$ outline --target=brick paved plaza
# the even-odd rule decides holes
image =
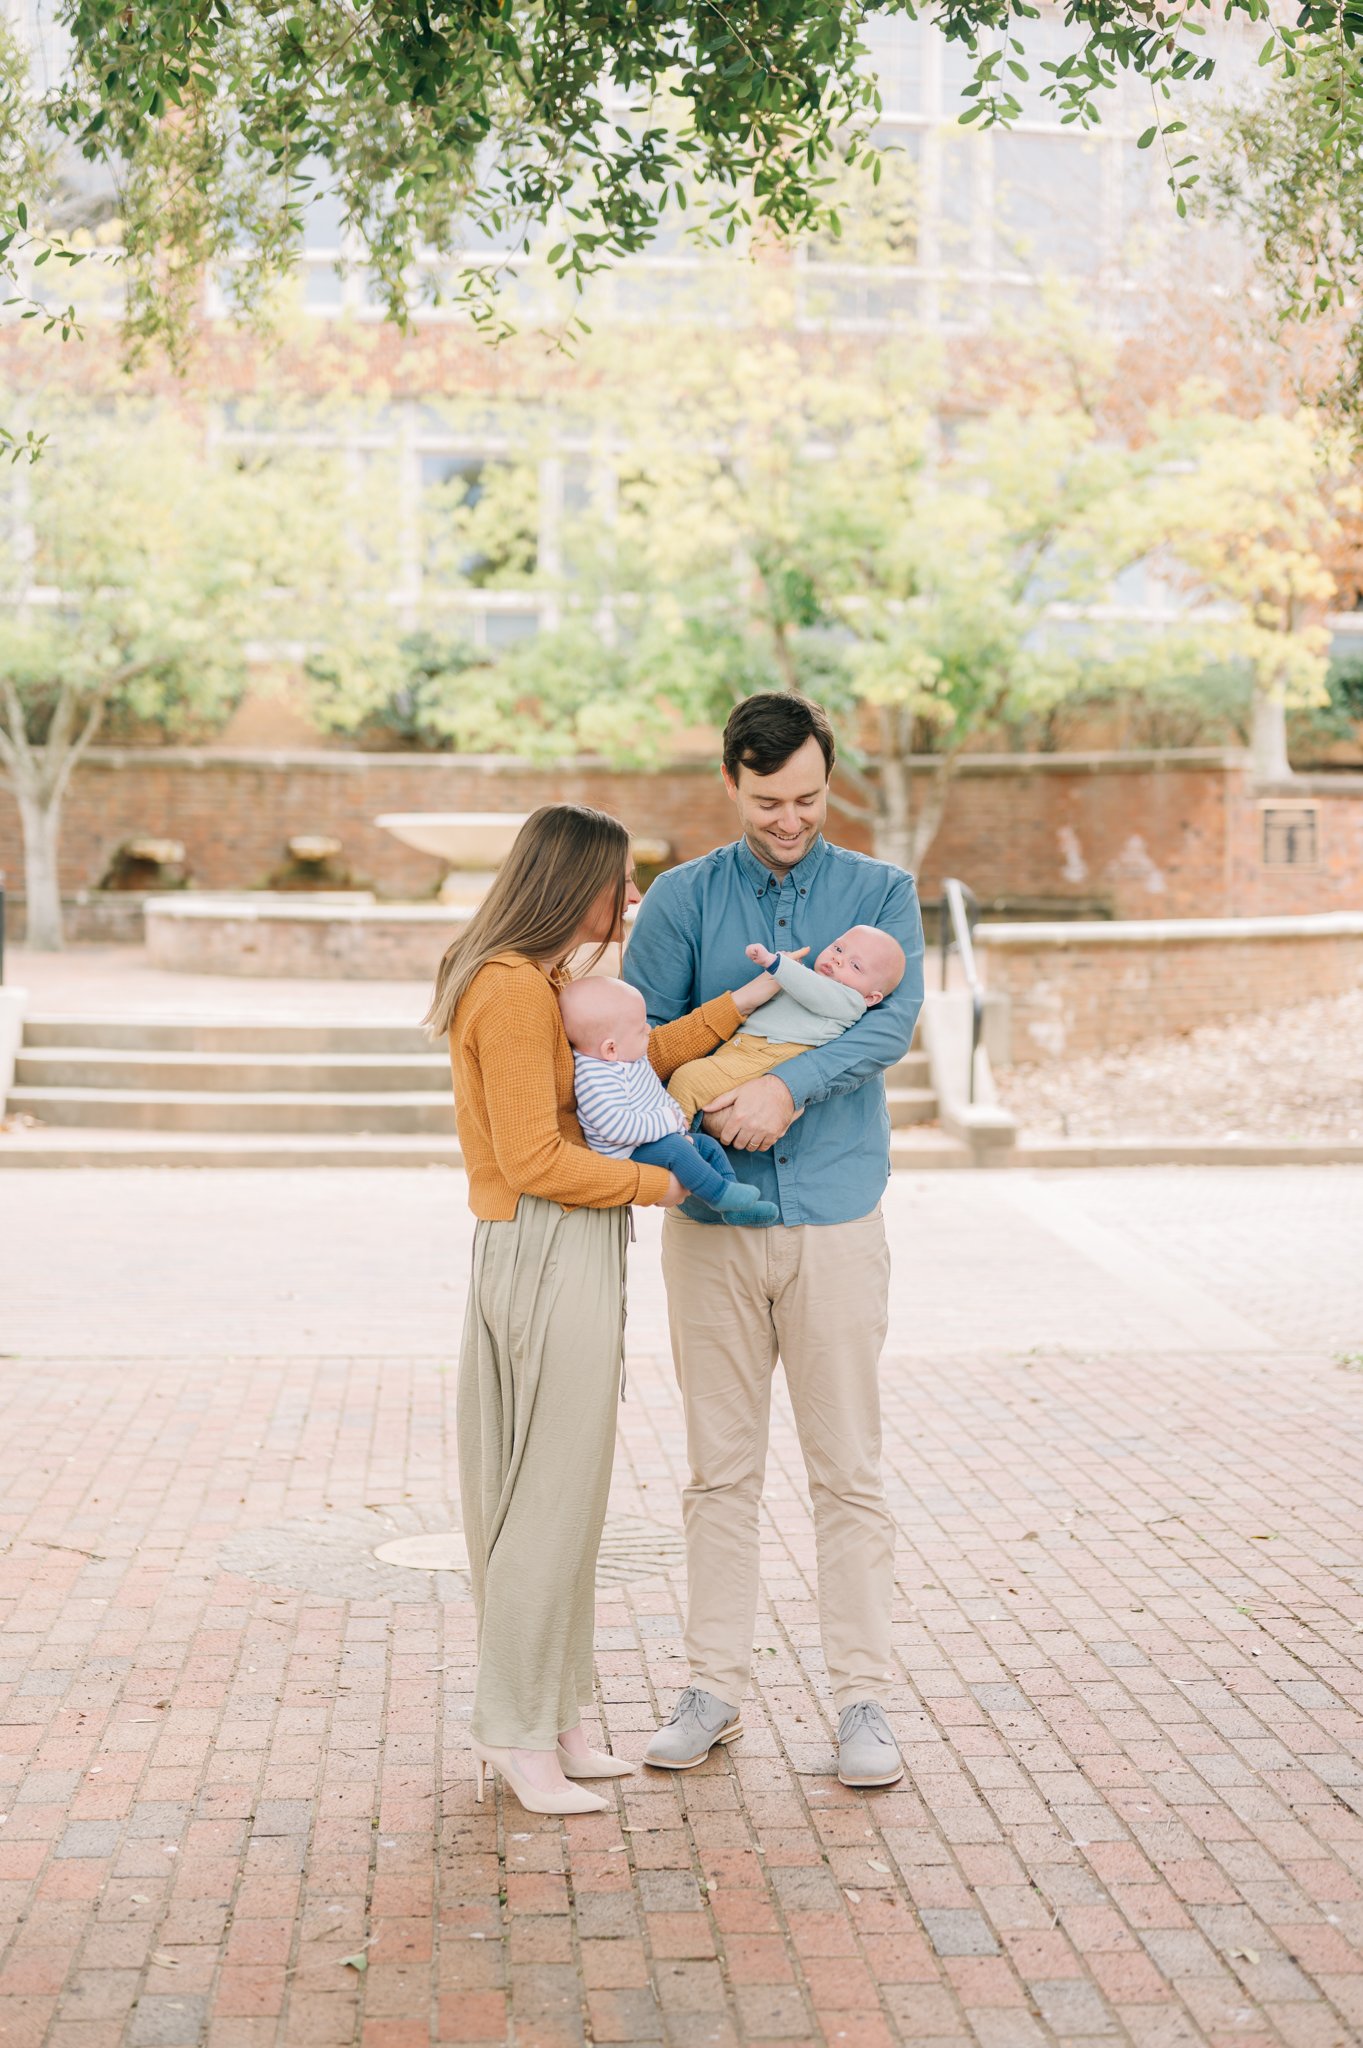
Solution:
[[[1041,2043],[1343,2048],[1363,2040],[1363,1170],[898,1176],[886,1202],[897,1267],[885,1385],[887,1462],[900,1535],[895,1720],[911,1769],[902,1789],[861,1797],[836,1785],[815,1621],[811,1530],[789,1416],[778,1406],[764,1533],[766,1598],[744,1740],[693,1774],[626,1779],[616,1814],[562,1823],[527,1816],[509,1795],[478,1809],[464,1742],[473,1641],[463,1580],[375,1562],[376,1543],[451,1523],[453,1367],[470,1233],[456,1173],[51,1173],[0,1179],[0,1322],[4,1553],[0,1561],[0,2048],[475,2043],[917,2043],[919,2048],[1040,2048]],[[632,1257],[631,1373],[598,1619],[600,1718],[615,1748],[635,1755],[680,1680],[677,1536],[682,1449],[650,1216]]]

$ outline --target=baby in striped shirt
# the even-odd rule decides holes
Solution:
[[[643,994],[621,980],[592,976],[563,986],[559,1003],[574,1058],[577,1117],[587,1144],[602,1155],[663,1166],[691,1193],[728,1222],[766,1226],[780,1219],[777,1205],[762,1200],[757,1187],[738,1181],[721,1146],[701,1130],[691,1134],[686,1114],[668,1093],[647,1057],[649,1030]]]

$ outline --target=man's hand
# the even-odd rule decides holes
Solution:
[[[743,1151],[767,1150],[783,1135],[795,1119],[796,1107],[788,1087],[773,1073],[747,1081],[717,1097],[704,1111],[703,1128],[722,1144]]]

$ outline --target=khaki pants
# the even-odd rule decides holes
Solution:
[[[683,1064],[672,1075],[667,1090],[690,1117],[722,1094],[748,1080],[765,1075],[776,1066],[809,1050],[808,1045],[772,1042],[763,1037],[740,1033],[709,1055]]]
[[[810,1488],[815,1526],[821,1636],[835,1707],[888,1696],[894,1532],[882,1485],[878,1363],[887,1328],[889,1259],[880,1210],[842,1225],[747,1229],[697,1224],[669,1212],[663,1230],[663,1259],[674,1357],[685,1410],[691,1482],[683,1494],[689,1591],[685,1643],[693,1681],[733,1705],[742,1700],[749,1678],[759,1581],[759,1508],[767,1454],[772,1377],[778,1355],[782,1358]]]
[[[462,1515],[478,1629],[478,1667],[471,1725],[474,1738],[491,1746],[549,1748],[591,1706],[596,1563],[609,1492],[621,1382],[627,1209],[565,1211],[554,1202],[522,1195],[513,1221],[479,1221],[456,1393]]]

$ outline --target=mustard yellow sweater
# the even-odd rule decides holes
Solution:
[[[538,1195],[569,1208],[610,1208],[633,1202],[654,1206],[664,1199],[669,1177],[665,1169],[597,1155],[584,1144],[575,1111],[573,1062],[553,983],[543,969],[526,957],[508,952],[487,963],[478,973],[456,1008],[449,1037],[458,1130],[474,1215],[491,1221],[512,1219],[520,1194]],[[709,1053],[738,1029],[743,1019],[730,994],[650,1033],[649,1060],[664,1082],[681,1064]]]

